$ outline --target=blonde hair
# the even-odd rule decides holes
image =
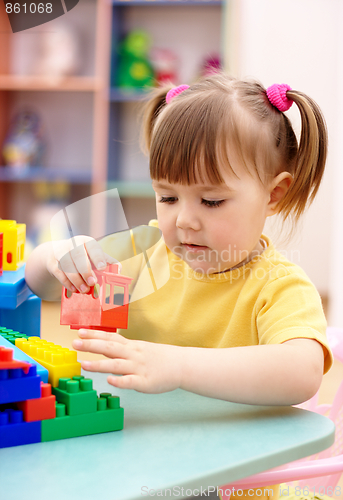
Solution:
[[[279,204],[278,211],[285,219],[291,215],[297,220],[314,198],[318,190],[324,170],[327,152],[327,132],[324,118],[318,106],[311,98],[300,92],[292,90],[287,92],[287,97],[293,100],[300,112],[301,120],[301,131],[299,145],[289,119],[269,102],[265,89],[259,82],[238,80],[221,73],[203,79],[178,95],[167,106],[165,99],[167,93],[171,86],[158,89],[154,92],[145,108],[143,133],[146,147],[150,155],[150,174],[152,179],[164,179],[172,183],[190,184],[207,181],[216,184],[224,182],[220,173],[222,166],[228,166],[235,175],[233,157],[234,153],[250,172],[255,171],[262,183],[270,180],[282,172],[287,171],[293,176],[293,181],[285,196]]]

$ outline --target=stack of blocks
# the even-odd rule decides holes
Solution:
[[[51,343],[35,338],[15,340],[16,346],[24,344],[24,348],[32,354],[32,364],[22,361],[13,361],[13,350],[0,345],[0,448],[88,435],[123,429],[124,410],[120,406],[120,398],[104,392],[98,397],[96,391],[92,388],[92,379],[87,379],[80,375],[80,365],[74,358],[74,352]],[[49,383],[42,382],[41,378],[37,373],[36,359],[48,367],[49,375]],[[9,342],[2,338],[1,344]]]
[[[41,300],[31,292],[25,281],[24,249],[25,245],[26,228],[25,224],[18,224],[13,220],[0,220],[0,324],[8,328],[20,331],[24,331],[31,336],[40,336],[40,318]]]
[[[23,263],[26,225],[0,219],[0,324],[5,326],[0,327],[0,448],[95,434],[123,429],[124,412],[120,405],[119,397],[113,396],[109,393],[102,393],[99,398],[92,386],[92,380],[81,377],[81,365],[77,361],[76,352],[40,339],[40,316],[41,300],[31,292],[25,281],[25,267]],[[127,304],[113,312],[121,313],[120,319],[127,323]],[[132,279],[125,277],[125,290]]]

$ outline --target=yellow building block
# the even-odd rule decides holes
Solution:
[[[17,224],[15,220],[0,220],[0,233],[3,233],[3,271],[16,271],[24,262],[24,254],[26,234],[26,224]]]
[[[58,387],[59,379],[66,377],[71,378],[75,376],[81,375],[81,365],[77,360],[77,353],[68,349],[42,339],[35,337],[29,337],[29,339],[18,339],[15,341],[15,345],[47,369],[49,373],[48,382],[54,387]]]

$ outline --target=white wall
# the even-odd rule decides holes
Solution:
[[[288,83],[292,88],[306,93],[316,100],[325,115],[329,131],[329,156],[324,180],[317,198],[303,219],[294,238],[286,244],[281,244],[282,248],[286,249],[291,257],[304,268],[322,295],[328,295],[331,302],[333,294],[337,293],[338,279],[333,283],[332,275],[337,266],[332,261],[340,221],[334,220],[335,184],[337,188],[335,171],[340,165],[341,154],[338,148],[338,119],[337,96],[342,87],[338,79],[338,69],[340,32],[343,18],[339,0],[249,0],[230,0],[232,14],[226,27],[236,35],[229,40],[234,46],[230,48],[228,62],[232,70],[238,77],[256,77],[266,86],[276,83]],[[330,322],[343,327],[343,291],[339,317],[331,309]],[[296,125],[296,131],[300,128],[299,119],[297,110],[292,108],[287,114]],[[281,228],[268,224],[265,232],[275,238]],[[343,181],[339,189],[338,194],[343,193]],[[341,289],[343,285],[343,273]]]

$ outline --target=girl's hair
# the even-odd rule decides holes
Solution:
[[[285,219],[291,214],[297,221],[308,205],[312,202],[318,190],[323,174],[327,152],[327,133],[324,119],[319,108],[315,102],[303,93],[293,90],[287,92],[287,97],[295,102],[300,112],[301,120],[301,131],[299,145],[289,119],[269,102],[265,89],[258,81],[241,81],[224,74],[219,73],[203,79],[178,95],[167,105],[165,100],[166,94],[172,87],[165,87],[156,90],[145,107],[143,132],[146,146],[150,154],[150,174],[152,179],[165,179],[169,182],[188,184],[207,181],[217,184],[224,182],[220,172],[225,165],[236,175],[234,168],[235,162],[239,161],[251,172],[255,171],[261,182],[267,182],[283,171],[291,173],[294,179],[285,196],[279,204],[278,211]]]

